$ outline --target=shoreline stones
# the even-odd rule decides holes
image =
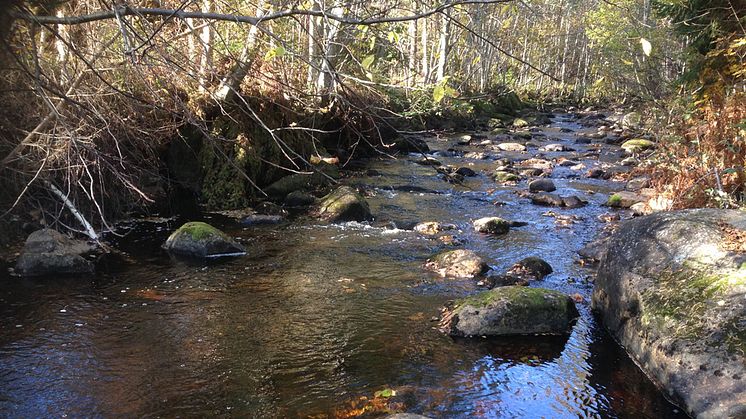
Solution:
[[[25,242],[23,250],[15,265],[15,272],[22,276],[39,276],[59,274],[71,274],[92,273],[94,269],[93,263],[81,256],[93,250],[92,246],[82,241],[72,239],[52,229],[42,229],[34,232],[29,235]]]
[[[489,270],[488,266],[481,257],[471,250],[459,249],[440,253],[434,256],[427,261],[424,266],[426,270],[438,273],[441,277],[462,278],[468,278],[481,275]]]
[[[187,222],[171,234],[162,247],[170,253],[186,256],[202,258],[209,258],[227,256],[238,256],[246,254],[245,249],[233,239],[223,232],[212,226],[203,222]]]
[[[468,337],[477,336],[544,335],[565,335],[569,333],[575,320],[579,315],[572,298],[561,292],[547,289],[516,286],[508,286],[495,288],[455,302],[453,307],[445,313],[440,324],[441,330],[450,335]]]
[[[365,200],[356,190],[348,186],[341,186],[331,193],[322,198],[318,210],[318,216],[330,222],[349,221],[369,221],[373,219],[368,203]]]

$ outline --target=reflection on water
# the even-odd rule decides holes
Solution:
[[[561,194],[580,193],[593,203],[588,208],[562,211],[582,218],[571,229],[558,229],[542,208],[533,206],[507,188],[497,188],[483,175],[456,186],[441,181],[430,169],[402,159],[370,162],[381,177],[351,179],[367,188],[376,223],[325,226],[301,219],[279,226],[244,227],[217,216],[206,219],[244,241],[250,255],[223,261],[198,262],[170,259],[158,246],[179,222],[138,224],[119,244],[133,262],[111,262],[101,274],[86,278],[3,279],[0,285],[0,415],[8,417],[80,416],[144,416],[333,417],[351,401],[389,387],[398,390],[409,410],[436,417],[675,417],[679,414],[600,328],[585,302],[578,305],[582,316],[569,338],[452,339],[436,331],[432,319],[446,301],[478,291],[473,280],[445,280],[425,274],[420,266],[431,255],[447,245],[390,226],[421,220],[436,220],[459,225],[458,236],[500,271],[529,254],[545,258],[556,270],[542,285],[589,297],[592,284],[586,280],[590,273],[574,263],[574,251],[594,236],[603,196],[584,193],[588,190],[610,188],[604,181],[555,179]],[[531,223],[497,239],[480,236],[470,230],[470,220],[493,215]],[[476,161],[474,170],[491,169],[491,161]],[[448,163],[464,164],[456,158],[440,158]],[[553,130],[561,126],[580,127],[563,120]],[[434,148],[447,148],[450,143],[435,143]]]

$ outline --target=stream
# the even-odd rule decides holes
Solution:
[[[432,167],[416,163],[422,155],[367,159],[358,173],[343,182],[364,189],[376,221],[330,225],[297,215],[278,225],[247,226],[225,215],[203,214],[199,217],[239,239],[248,248],[248,256],[203,262],[172,258],[159,248],[169,233],[189,218],[130,222],[122,227],[125,237],[111,237],[112,243],[128,255],[128,260],[108,263],[94,277],[21,279],[4,272],[0,281],[0,417],[46,417],[347,417],[363,397],[373,398],[375,392],[392,388],[406,411],[442,418],[507,417],[687,417],[664,397],[601,326],[590,310],[593,269],[580,263],[576,252],[607,225],[598,216],[615,211],[602,206],[611,192],[624,189],[624,183],[584,177],[585,172],[596,165],[617,162],[622,154],[618,146],[602,145],[598,157],[585,155],[595,147],[576,143],[577,133],[596,132],[568,114],[559,114],[530,141],[539,145],[559,142],[576,152],[541,152],[547,160],[564,157],[584,163],[584,169],[556,165],[551,177],[561,196],[576,195],[590,203],[578,209],[539,207],[514,191],[527,189],[525,180],[516,185],[499,185],[489,178],[497,156],[524,160],[539,153],[531,144],[527,153],[495,152],[476,145],[459,145],[457,136],[426,137],[434,158],[447,165],[472,168],[478,175],[455,184],[446,182]],[[526,256],[540,256],[555,269],[549,277],[531,284],[576,295],[580,316],[569,337],[526,337],[454,339],[439,332],[435,319],[446,302],[483,290],[474,279],[444,279],[421,269],[428,257],[455,246],[406,229],[420,220],[456,224],[460,247],[477,251],[499,274]],[[475,233],[470,222],[489,215],[529,223],[497,238]],[[463,154],[472,151],[486,152],[488,159],[468,159]],[[572,217],[567,226],[547,212]]]

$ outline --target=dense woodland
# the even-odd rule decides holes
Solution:
[[[496,0],[335,2],[195,0],[110,2],[77,0],[16,2],[2,12],[2,71],[0,75],[0,124],[3,215],[54,219],[72,204],[97,225],[138,208],[146,208],[170,193],[174,181],[214,186],[241,179],[229,185],[201,189],[201,201],[213,207],[238,207],[263,194],[262,187],[288,173],[314,174],[319,159],[338,159],[341,166],[356,152],[384,147],[401,132],[428,129],[427,118],[467,120],[490,114],[516,112],[514,93],[528,106],[549,109],[554,106],[624,107],[641,111],[652,136],[662,145],[647,170],[654,173],[659,192],[679,197],[678,205],[738,206],[743,203],[746,115],[746,5],[741,0],[664,0],[522,1]],[[173,150],[176,143],[190,144],[195,137],[205,142],[200,157],[202,179],[178,178],[167,162],[181,159]],[[69,228],[82,229],[73,219],[63,219]]]

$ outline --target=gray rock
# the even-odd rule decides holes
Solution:
[[[171,253],[185,256],[205,258],[211,257],[232,256],[242,255],[246,253],[244,248],[233,239],[218,229],[204,222],[187,222],[171,234],[162,247]]]
[[[468,278],[480,275],[488,271],[489,267],[476,253],[470,250],[458,249],[457,250],[447,251],[436,255],[427,261],[424,267],[428,270],[439,273],[442,277]]]
[[[452,311],[445,316],[442,328],[451,335],[458,336],[502,336],[507,335],[566,334],[570,332],[573,321],[579,316],[571,297],[558,291],[518,286],[508,286],[496,288],[456,302]]]
[[[583,207],[587,205],[587,201],[585,201],[576,196],[571,196],[567,197],[562,197],[562,203],[564,207],[572,209],[575,208],[579,208]]]
[[[694,417],[703,418],[743,417],[746,412],[746,330],[746,269],[743,252],[734,251],[744,244],[738,240],[738,234],[746,234],[746,213],[728,210],[702,209],[659,213],[625,222],[610,239],[608,251],[600,262],[592,300],[593,308],[601,314],[605,326],[647,374],[660,384],[667,395]]]
[[[430,418],[418,414],[406,413],[396,413],[398,414],[393,414],[385,417],[385,419],[430,419]]]
[[[526,151],[526,146],[522,144],[516,143],[501,143],[496,146],[497,149],[501,151],[514,152],[521,152]]]
[[[497,217],[486,217],[474,221],[473,224],[475,231],[486,234],[499,235],[505,234],[509,232],[511,226],[510,222],[501,218]]]
[[[528,186],[530,192],[551,192],[556,190],[556,187],[554,183],[551,179],[541,178],[543,179],[537,179],[530,182]]]
[[[93,247],[82,241],[72,239],[52,229],[42,229],[31,233],[26,240],[22,253],[16,263],[15,272],[23,276],[39,276],[55,274],[70,274],[89,273],[94,270],[93,264],[89,261],[82,257],[82,255],[93,250]]]
[[[624,188],[629,191],[638,191],[642,189],[650,187],[650,178],[646,176],[639,176],[641,177],[636,177],[629,180]]]
[[[284,200],[284,204],[290,207],[301,207],[308,206],[314,203],[316,199],[314,196],[309,193],[302,191],[293,191],[286,196]]]
[[[331,222],[346,221],[365,221],[373,219],[368,203],[365,200],[359,193],[349,186],[341,186],[331,193],[322,198],[318,210],[318,216]]]

